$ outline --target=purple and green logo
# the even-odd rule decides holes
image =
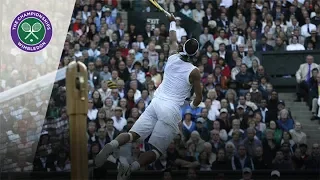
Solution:
[[[42,13],[38,11],[32,10],[28,10],[30,11],[25,11],[19,14],[14,20],[11,26],[11,36],[13,41],[17,47],[24,51],[29,52],[36,52],[41,50],[45,48],[49,43],[52,37],[52,26],[50,20]]]

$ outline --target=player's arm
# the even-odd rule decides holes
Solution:
[[[177,53],[178,51],[179,46],[178,45],[176,31],[176,20],[173,14],[172,13],[170,17],[168,17],[170,22],[169,34],[170,46],[170,51],[171,53],[169,54]]]
[[[193,88],[196,96],[194,100],[191,102],[190,106],[193,108],[199,107],[198,106],[202,101],[202,96],[201,81],[201,77],[199,69],[198,70],[197,68],[193,70],[190,75],[191,83],[193,84]]]

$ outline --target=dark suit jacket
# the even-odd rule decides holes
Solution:
[[[207,16],[204,16],[202,19],[203,24],[202,22],[203,27],[207,27],[208,26],[208,22],[211,20],[215,20],[215,19],[212,15],[210,19],[209,20]]]
[[[230,22],[228,21],[226,21],[224,26],[223,22],[219,19],[217,21],[217,27],[219,27],[226,30],[227,27],[228,29]]]
[[[231,44],[229,45],[227,45],[226,48],[227,51],[232,52],[232,48]],[[236,47],[237,52],[239,49],[237,44]]]
[[[95,72],[97,71],[93,72],[92,80],[90,77],[90,73],[88,71],[88,79],[92,81],[95,87],[100,87],[100,76],[99,72]]]
[[[163,45],[163,43],[164,43],[166,39],[162,36],[160,36],[159,36],[157,41],[156,39],[156,45]],[[154,35],[154,37],[155,37],[155,36]]]
[[[244,56],[239,53],[241,52],[238,52],[240,58],[244,58],[247,54],[247,52],[244,52]]]
[[[264,46],[260,44],[257,44],[256,47],[256,51],[263,51],[261,52],[268,51],[273,51],[273,47],[267,44]],[[265,46],[265,51],[264,49]]]
[[[268,111],[266,111],[265,116],[265,123],[268,125],[271,120],[270,117],[270,112]],[[260,109],[256,110],[262,114],[262,112],[260,108],[258,108]],[[263,117],[262,116],[262,118],[263,118]]]
[[[46,159],[47,157],[46,162],[44,167],[43,164],[40,158],[41,157],[35,157],[34,161],[33,162],[33,171],[49,172],[47,170],[49,167],[50,171],[54,171],[55,170],[54,161],[54,157],[51,155],[50,155],[46,157]]]
[[[120,30],[119,29],[113,33],[117,33],[116,34],[118,38],[118,40],[122,40],[123,37],[126,32],[127,31],[123,31],[122,37],[120,37]]]
[[[120,133],[117,129],[114,128],[114,130],[113,139],[110,139],[110,138],[107,134],[106,139],[106,143],[109,143],[110,142],[117,137]]]
[[[153,32],[151,30],[150,35],[150,37],[148,35],[148,34],[145,30],[142,34],[144,39],[144,42],[147,44],[149,41],[149,37],[150,38],[153,36]]]

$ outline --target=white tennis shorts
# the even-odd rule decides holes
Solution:
[[[181,120],[180,107],[171,103],[155,98],[154,98],[150,104],[135,123],[130,131],[138,134],[141,140],[145,140],[151,133],[151,136],[148,142],[164,155],[168,147],[175,137],[179,132],[178,124]]]

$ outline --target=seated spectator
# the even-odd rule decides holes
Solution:
[[[286,51],[294,51],[305,50],[305,47],[301,44],[298,43],[298,37],[294,36],[293,35],[291,42],[291,44],[286,47]]]
[[[260,140],[256,138],[255,139],[256,131],[254,128],[250,127],[246,130],[247,135],[246,139],[245,137],[242,143],[244,147],[245,146],[246,147],[246,151],[249,156],[254,157],[254,152],[256,147],[258,146],[262,146],[262,144]]]
[[[320,155],[319,151],[320,147],[319,144],[315,143],[312,146],[312,150],[310,155],[305,162],[306,169],[309,170],[318,170],[319,168],[319,163],[317,162],[320,162],[319,160]]]
[[[204,144],[204,148],[203,152],[206,152],[208,157],[208,159],[210,166],[215,160],[216,162],[217,154],[212,152],[212,146],[209,142],[205,142]]]
[[[186,111],[184,115],[184,118],[182,122],[183,125],[182,130],[183,133],[186,138],[189,139],[190,136],[193,131],[196,130],[196,123],[192,121],[192,113],[190,109],[186,110]]]
[[[302,157],[301,150],[298,148],[296,148],[294,152],[294,154],[291,158],[291,159],[293,166],[294,170],[303,170],[305,167],[305,162],[303,158]]]
[[[280,128],[278,124],[274,121],[270,121],[270,123],[268,129],[271,130],[272,130],[274,139],[276,143],[276,144],[280,145],[283,134],[283,130],[281,129]]]
[[[200,135],[201,139],[205,140],[203,141],[208,141],[209,139],[209,132],[207,128],[205,127],[204,126],[205,121],[204,119],[200,117],[200,118],[197,119],[196,124],[196,130]]]
[[[200,164],[199,168],[201,168],[198,170],[203,171],[211,171],[211,165],[209,161],[209,157],[207,153],[207,152],[202,151],[199,155],[199,164]]]
[[[178,157],[177,155],[175,159],[172,159],[176,165],[179,169],[184,170],[191,167],[194,168],[198,167],[199,166],[199,162],[193,157],[188,155],[187,150],[185,146],[180,146],[178,150]]]
[[[63,150],[59,151],[57,161],[54,162],[55,167],[55,171],[60,172],[67,172],[71,170],[71,164],[69,156],[65,150],[61,149]]]
[[[217,153],[217,157],[216,162],[215,160],[212,164],[212,170],[216,171],[219,170],[230,170],[232,169],[231,162],[232,161],[230,161],[226,158],[224,149],[219,149]]]
[[[313,56],[309,55],[306,58],[306,63],[301,64],[297,72],[296,73],[296,79],[298,84],[297,99],[296,101],[301,101],[301,97],[302,99],[303,97],[306,102],[308,99],[308,83],[312,75],[312,71],[314,68],[318,68],[318,64],[314,63],[314,59]]]
[[[285,160],[284,159],[284,155],[282,151],[277,151],[276,154],[275,158],[273,159],[272,164],[274,169],[283,170],[292,170],[293,168],[292,163],[291,165],[291,161]]]
[[[247,72],[247,66],[246,64],[242,64],[240,68],[240,72],[236,75],[236,83],[237,81],[239,88],[240,86],[240,92],[241,94],[245,94],[250,88],[250,86],[252,82],[253,78],[252,75]]]
[[[253,159],[255,169],[258,170],[262,170],[269,169],[270,165],[270,164],[266,163],[269,161],[266,160],[264,154],[263,156],[264,151],[263,153],[263,147],[261,146],[257,146],[259,147],[256,147],[255,151],[255,155]]]
[[[239,119],[236,119],[232,120],[232,129],[229,131],[228,136],[230,140],[233,136],[233,133],[236,131],[240,132],[240,136],[241,138],[244,133],[245,132],[241,129],[240,128],[240,121]]]
[[[252,177],[252,173],[251,168],[246,167],[246,169],[245,167],[242,171],[242,177],[244,177],[240,180],[252,180],[251,177]]]
[[[237,153],[233,156],[231,161],[232,165],[232,169],[235,170],[242,170],[248,167],[254,169],[254,166],[252,158],[247,154],[246,147],[243,145],[239,145],[237,149],[238,149]]]
[[[223,142],[222,142],[220,138],[219,131],[215,130],[213,130],[209,133],[211,134],[211,138],[209,142],[211,143],[212,147],[212,152],[216,154],[218,149],[223,148],[225,146]]]
[[[281,110],[279,114],[280,114],[280,118],[281,119],[277,120],[277,124],[280,126],[278,127],[284,131],[291,131],[289,130],[293,129],[294,122],[293,119],[289,119],[288,115],[289,113],[286,109],[282,109],[284,110]]]
[[[293,129],[289,131],[292,137],[292,139],[295,143],[295,144],[299,145],[300,144],[307,144],[307,137],[305,133],[301,131],[302,127],[301,123],[299,122],[295,122],[294,129]]]
[[[204,147],[205,140],[204,142],[203,138],[202,140],[198,132],[197,131],[193,131],[191,134],[190,138],[186,143],[188,147],[192,144],[194,145],[194,148],[195,152],[199,153],[203,151]]]

